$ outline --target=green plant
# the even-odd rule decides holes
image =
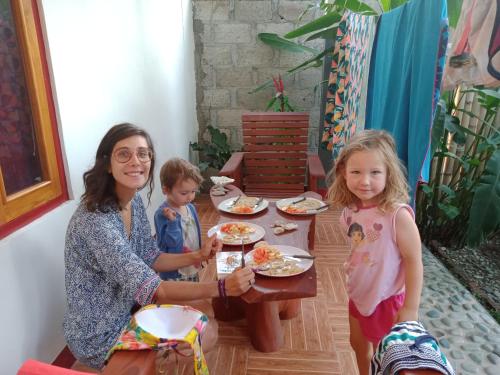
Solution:
[[[270,100],[267,106],[266,111],[272,108],[276,112],[294,112],[294,109],[289,103],[288,97],[285,94],[283,81],[280,74],[276,80],[273,76],[273,82],[275,87],[276,93],[274,97]]]
[[[409,0],[378,0],[379,9],[376,10],[367,5],[363,0],[322,0],[316,5],[309,5],[298,18],[299,22],[304,16],[304,15],[319,8],[322,14],[321,16],[313,20],[282,36],[272,33],[258,33],[258,39],[273,48],[279,49],[294,53],[307,53],[312,55],[299,65],[286,71],[282,77],[286,77],[307,69],[322,67],[325,57],[333,53],[333,48],[326,48],[320,51],[291,40],[305,37],[304,42],[306,42],[317,39],[325,39],[334,40],[337,32],[338,24],[346,10],[365,15],[370,15],[375,16],[393,9],[407,2]],[[462,4],[462,0],[447,0],[447,5],[450,26],[455,27],[458,21]],[[249,93],[255,93],[274,84],[272,80],[268,80]]]
[[[418,193],[417,204],[417,221],[425,243],[435,240],[446,246],[461,247],[465,244],[476,246],[500,229],[500,131],[493,126],[500,102],[500,95],[498,91],[476,88],[463,91],[459,89],[446,93],[440,102],[433,126],[431,149],[434,174],[427,185],[421,185]],[[476,92],[480,106],[486,111],[484,118],[463,108],[464,93]],[[480,124],[477,131],[473,131],[461,125],[457,115],[461,112],[478,120]],[[442,172],[445,165],[454,160],[450,174],[445,180]],[[463,150],[463,152],[457,152],[453,150]]]
[[[192,150],[201,152],[199,167],[202,172],[206,170],[210,167],[220,170],[231,156],[232,152],[230,145],[229,146],[227,135],[216,128],[209,125],[207,129],[210,135],[210,141],[201,143],[195,142],[189,144]]]

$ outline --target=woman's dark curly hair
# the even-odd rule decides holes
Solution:
[[[105,212],[116,208],[121,209],[115,190],[115,180],[111,173],[109,173],[111,156],[114,146],[120,141],[129,137],[138,135],[144,137],[149,147],[153,152],[148,179],[144,186],[149,185],[149,191],[147,195],[149,204],[154,185],[154,173],[155,157],[153,145],[151,138],[146,131],[130,123],[122,123],[112,127],[105,135],[101,141],[97,150],[95,162],[94,166],[83,175],[85,191],[81,198],[89,211],[98,211]]]

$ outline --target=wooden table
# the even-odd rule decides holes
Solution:
[[[296,316],[300,310],[300,298],[316,297],[316,273],[314,264],[310,269],[299,275],[281,278],[256,275],[256,282],[250,290],[240,297],[229,298],[227,306],[221,298],[213,298],[213,305],[216,319],[224,321],[229,321],[247,317],[248,329],[252,344],[258,350],[264,352],[271,352],[276,351],[283,345],[284,337],[281,326],[280,319],[290,319]],[[265,229],[264,240],[273,245],[288,245],[311,251],[314,246],[314,233],[315,215],[289,215],[278,210],[274,201],[270,201],[267,209],[255,215],[236,215],[220,211],[220,223],[231,221],[238,221],[251,222],[259,225]],[[288,222],[292,222],[298,224],[298,229],[278,235],[274,234],[271,225],[278,219]],[[211,191],[212,201],[215,207],[224,200],[237,196],[243,193],[236,187],[230,185],[226,187],[230,190],[225,196],[214,196]],[[304,196],[322,199],[319,194],[312,192],[305,192]],[[222,251],[239,250],[241,246],[229,246],[225,245]],[[245,245],[246,253],[252,249],[254,245]]]

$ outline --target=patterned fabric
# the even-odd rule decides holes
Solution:
[[[443,86],[445,90],[450,90],[462,84],[466,86],[481,85],[489,87],[500,87],[500,59],[498,54],[500,50],[500,0],[463,0],[459,21],[452,35],[449,60],[446,67]]]
[[[368,80],[367,75],[362,73],[367,71],[375,25],[374,17],[364,16],[346,11],[338,27],[330,73],[325,112],[325,120],[322,139],[323,146],[332,151],[334,160],[346,141],[358,130],[364,129],[364,121],[365,93]]]
[[[32,114],[21,56],[9,2],[0,2],[0,135],[0,161],[6,192],[9,195],[42,181],[42,175],[38,149],[36,144]]]
[[[131,310],[135,303],[142,305],[150,304],[161,280],[151,267],[160,253],[151,234],[149,224],[141,197],[137,194],[131,202],[132,220],[130,238],[126,233],[120,213],[116,208],[106,213],[98,212],[89,212],[83,204],[79,206],[70,221],[66,235],[65,258],[65,280],[67,299],[67,307],[63,327],[66,340],[72,352],[78,360],[87,365],[96,368],[102,368],[107,353],[131,318]]]
[[[119,350],[137,350],[171,348],[175,349],[179,342],[186,342],[192,347],[194,355],[194,369],[196,375],[208,375],[209,371],[204,357],[201,345],[201,334],[208,322],[207,316],[202,314],[195,324],[183,339],[175,338],[159,338],[141,328],[137,323],[134,315],[127,326],[123,331],[115,344],[106,357],[109,358],[114,351]],[[187,306],[181,306],[164,304],[162,305],[148,305],[139,310],[138,313],[145,310],[160,308],[167,309],[177,309],[181,308],[199,313],[199,311]]]
[[[181,215],[177,214],[175,220],[171,221],[164,216],[163,209],[170,206],[165,200],[155,212],[154,219],[158,246],[162,252],[175,253],[180,253],[195,250],[199,250],[201,246],[201,231],[198,216],[194,205],[188,204],[187,206],[190,216],[183,219]],[[182,274],[177,271],[161,272],[160,277],[164,280],[186,280]],[[190,248],[184,241],[189,238]],[[184,276],[192,276],[185,274]]]
[[[371,361],[370,375],[387,375],[396,374],[400,371],[407,369],[432,369],[441,374],[450,375],[454,375],[455,373],[450,363],[440,349],[436,339],[427,332],[421,323],[414,321],[409,321],[396,324],[380,343]]]
[[[409,2],[382,15],[379,21],[371,58],[368,89],[366,123],[366,129],[383,129],[392,134],[398,147],[398,155],[407,168],[412,201],[414,203],[417,184],[421,177],[427,178],[430,160],[426,159],[430,144],[430,133],[439,92],[443,59],[442,55],[446,49],[447,39],[447,13],[446,0],[418,0]]]
[[[380,302],[394,295],[400,294],[404,291],[405,275],[400,253],[396,243],[395,220],[397,213],[400,209],[407,209],[414,217],[413,210],[407,205],[400,204],[393,212],[383,213],[376,207],[368,208],[361,208],[356,211],[349,208],[344,209],[340,218],[340,222],[350,240],[351,254],[345,265],[347,280],[347,289],[349,297],[354,303],[359,312],[365,316],[370,316]]]

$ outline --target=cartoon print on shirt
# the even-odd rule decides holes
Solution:
[[[347,234],[351,239],[351,254],[349,263],[351,267],[355,267],[364,264],[371,267],[374,263],[370,256],[369,251],[355,251],[360,247],[368,242],[372,242],[368,237],[367,239],[364,233],[363,226],[358,223],[354,222],[349,226]],[[377,239],[380,235],[376,232]]]
[[[363,227],[359,224],[355,222],[349,226],[347,235],[351,238],[351,250],[355,250],[356,248],[364,243],[365,235],[363,229]]]

